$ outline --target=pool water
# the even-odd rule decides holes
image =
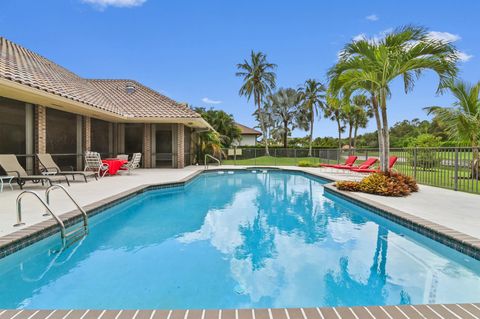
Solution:
[[[61,253],[54,253],[59,244],[59,235],[53,236],[0,260],[0,308],[87,308],[91,309],[136,308],[236,308],[383,305],[472,302],[480,301],[480,262],[334,196],[323,194],[323,181],[303,174],[280,171],[261,172],[237,171],[233,174],[206,173],[201,175],[184,187],[150,191],[126,201],[92,218],[90,232],[86,238]]]

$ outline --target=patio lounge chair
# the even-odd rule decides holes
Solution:
[[[352,171],[355,169],[369,169],[379,160],[376,158],[368,158],[366,161],[361,164],[357,166],[351,166],[339,165],[331,166],[334,168],[339,169]]]
[[[127,170],[129,175],[131,174],[131,171],[139,167],[140,162],[142,154],[140,153],[135,153],[132,155],[132,159],[127,163],[125,164],[120,168],[123,170]]]
[[[24,168],[20,164],[17,159],[15,155],[11,154],[0,154],[0,165],[4,170],[7,174],[15,176],[14,179],[22,190],[27,181],[32,181],[35,183],[42,182],[42,186],[47,181],[51,186],[55,182],[65,181],[69,187],[70,185],[67,176],[45,175],[28,175]]]
[[[371,173],[380,172],[380,169],[359,168],[358,168],[354,168],[356,169],[351,169],[352,172],[365,173]],[[398,159],[398,157],[396,156],[390,156],[389,161],[389,171],[392,170],[393,167]]]
[[[89,171],[93,172],[99,177],[103,177],[108,173],[109,165],[105,163],[104,164],[101,160],[100,154],[96,152],[86,152],[85,155],[85,171]]]
[[[344,166],[350,166],[350,168],[354,164],[358,157],[356,156],[348,156],[343,165]],[[322,163],[318,165],[321,167],[334,167],[340,165],[338,164],[324,164]]]
[[[75,181],[75,175],[82,175],[86,183],[87,181],[87,177],[94,177],[97,181],[97,177],[94,172],[86,171],[62,171],[52,158],[51,154],[45,153],[47,154],[36,154],[37,157],[42,168],[41,171],[56,175],[62,175],[71,176]]]

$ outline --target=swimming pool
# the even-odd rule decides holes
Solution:
[[[31,308],[68,309],[237,308],[377,305],[400,304],[478,302],[480,294],[480,262],[335,196],[322,194],[324,181],[304,174],[277,170],[265,172],[258,170],[253,173],[249,171],[201,174],[184,187],[149,191],[130,199],[91,218],[90,235],[60,254],[54,252],[59,244],[59,236],[52,236],[0,260],[0,308]]]

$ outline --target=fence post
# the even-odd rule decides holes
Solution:
[[[458,161],[459,157],[458,149],[456,146],[455,151],[455,158],[454,175],[454,190],[457,191],[458,189],[458,173],[459,163]]]
[[[295,160],[294,161],[296,165],[297,163],[296,148],[295,149],[294,147],[294,158]]]
[[[414,158],[413,162],[414,166],[414,177],[416,180],[417,174],[417,147],[415,147],[414,150]]]
[[[254,148],[254,165],[256,165],[256,148]]]
[[[275,157],[274,161],[276,167],[277,165],[277,150],[275,147],[274,152],[274,159]]]
[[[365,155],[365,160],[369,159],[368,158],[368,150],[367,148]]]
[[[337,164],[339,164],[340,163],[341,149],[340,147],[337,152]]]

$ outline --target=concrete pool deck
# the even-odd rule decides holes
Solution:
[[[480,196],[471,194],[422,185],[420,185],[420,191],[409,196],[401,198],[379,196],[361,193],[355,193],[356,196],[427,220],[470,236],[480,239]],[[204,166],[190,166],[183,169],[140,169],[129,175],[125,174],[105,177],[96,181],[90,178],[88,184],[80,181],[72,182],[68,190],[81,206],[85,206],[147,184],[166,183],[178,182],[204,170]],[[26,196],[22,201],[22,218],[26,225],[18,227],[13,226],[16,222],[16,212],[15,201],[21,190],[16,186],[14,190],[6,189],[0,194],[0,238],[24,228],[52,218],[42,216],[44,210],[38,201],[32,196]],[[326,169],[318,168],[303,168],[290,166],[280,167],[279,168],[302,171],[332,180],[359,179],[358,175],[341,173]],[[75,207],[62,192],[57,190],[51,193],[51,207],[60,216],[75,209]],[[26,189],[36,191],[43,197],[46,187],[28,182]],[[245,167],[223,165],[220,169],[240,169]],[[215,165],[208,169],[219,169]]]

